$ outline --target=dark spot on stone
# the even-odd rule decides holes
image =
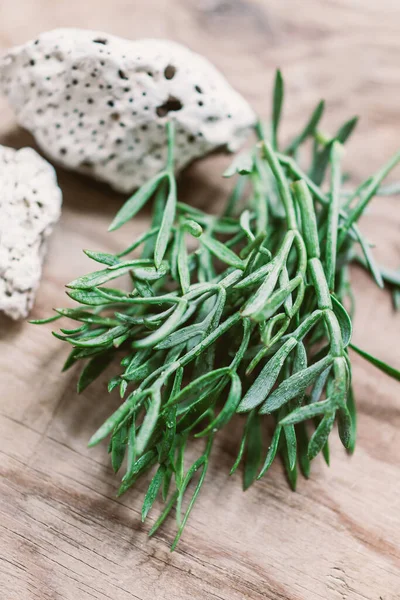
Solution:
[[[29,63],[32,67],[33,66],[35,65],[35,60],[31,59]]]
[[[118,121],[120,118],[120,114],[117,112],[113,113],[111,113],[110,118],[115,121]]]
[[[195,136],[193,135],[189,135],[187,139],[188,143],[194,143],[195,141]]]
[[[198,101],[198,104],[200,107],[204,105],[203,101]]]
[[[118,145],[122,144],[122,140],[123,141],[121,138],[117,138],[115,141],[115,144]]]
[[[69,95],[68,95],[65,97],[66,101],[67,101],[71,100],[71,96]]]
[[[167,115],[169,112],[173,111],[177,111],[182,110],[183,106],[180,100],[175,97],[171,96],[169,96],[166,102],[156,108],[156,113],[159,117],[163,117]]]
[[[97,38],[92,41],[95,43],[105,45],[109,42],[108,41],[106,38]]]
[[[111,154],[108,156],[108,160],[112,160],[115,159],[116,155],[117,154]]]
[[[61,124],[60,123],[56,123],[55,126],[56,129],[60,129],[61,128]]]
[[[148,128],[149,127],[145,124],[144,123],[141,127],[141,130],[146,131]]]
[[[80,163],[80,167],[85,168],[91,168],[93,167],[93,163],[89,160],[85,160]]]
[[[66,155],[67,151],[66,148],[61,148],[59,152],[60,152],[61,155]]]
[[[168,80],[172,80],[176,73],[176,68],[172,65],[167,65],[167,66],[164,71],[164,77]]]
[[[197,85],[195,87],[196,92],[201,93],[199,94],[203,93],[203,91],[201,87]]]
[[[146,90],[145,92],[144,90],[142,93],[142,96],[146,96],[147,94]]]
[[[128,87],[124,88],[123,89],[124,92],[128,92],[132,89]]]
[[[133,102],[133,98],[131,98],[133,97],[129,98],[129,103],[132,103]]]
[[[111,100],[107,102],[107,105],[111,107],[114,107],[114,101]]]
[[[128,80],[128,78],[123,70],[119,69],[121,70],[118,70],[118,74],[120,78],[124,80]]]
[[[87,101],[88,104],[93,104],[94,102],[95,101],[91,98],[88,98]]]
[[[99,125],[104,125],[105,123],[105,121],[104,120],[100,120],[99,123]]]

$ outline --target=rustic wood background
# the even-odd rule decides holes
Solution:
[[[176,553],[170,553],[174,524],[171,519],[151,541],[146,537],[150,525],[139,521],[143,484],[117,501],[118,478],[111,472],[104,444],[90,451],[85,446],[90,435],[118,403],[117,395],[108,395],[103,381],[79,397],[75,394],[76,373],[59,374],[67,349],[49,333],[52,328],[0,320],[1,483],[0,597],[5,600],[104,600],[258,599],[283,600],[394,600],[400,598],[399,429],[400,424],[399,385],[354,356],[354,377],[360,414],[358,447],[350,459],[334,441],[330,470],[318,459],[314,462],[310,482],[300,478],[297,494],[289,490],[280,465],[275,465],[268,477],[243,494],[239,475],[227,476],[238,446],[234,430],[219,437],[206,483]],[[181,41],[210,58],[262,115],[267,116],[273,71],[278,64],[284,71],[289,99],[285,111],[287,136],[323,96],[329,101],[327,131],[355,113],[362,117],[358,132],[348,147],[347,166],[358,179],[376,169],[400,146],[400,3],[396,0],[154,0],[1,0],[0,42],[2,49],[26,41],[44,30],[62,26],[91,27],[128,37],[159,36]],[[64,284],[91,268],[81,248],[116,250],[146,225],[146,215],[139,217],[133,226],[111,236],[105,230],[122,199],[103,186],[59,170],[59,179],[65,198],[62,219],[51,240],[43,279],[33,314],[36,318],[48,315],[51,307],[65,305]],[[389,293],[377,290],[364,272],[354,270],[358,307],[355,325],[355,341],[400,368],[400,318],[393,313]],[[377,256],[393,268],[400,264],[400,200],[391,198],[375,200],[362,226],[377,246]],[[197,205],[208,206],[218,201],[227,185],[218,175],[230,159],[213,157],[191,168],[182,176]],[[32,138],[17,128],[11,111],[1,99],[0,142],[16,146],[32,144]]]

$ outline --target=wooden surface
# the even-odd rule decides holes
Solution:
[[[2,479],[0,483],[0,598],[6,600],[104,600],[258,599],[285,600],[395,600],[400,598],[400,559],[399,386],[355,356],[354,377],[360,416],[356,454],[350,459],[334,440],[330,470],[317,458],[309,481],[300,478],[297,494],[289,490],[280,465],[275,464],[268,477],[243,494],[239,475],[227,476],[237,450],[236,426],[217,440],[206,483],[176,553],[169,553],[174,524],[171,519],[151,541],[146,536],[157,511],[141,526],[139,515],[144,483],[117,501],[118,478],[112,474],[104,444],[90,451],[85,446],[90,435],[119,402],[115,394],[108,396],[104,380],[79,397],[75,394],[76,372],[60,373],[67,349],[50,334],[51,326],[40,328],[0,319],[0,438]],[[26,41],[41,31],[61,26],[98,28],[128,37],[157,36],[172,38],[208,55],[263,116],[267,116],[273,69],[278,65],[284,70],[289,98],[285,111],[287,136],[323,96],[329,101],[327,130],[357,112],[362,122],[347,152],[346,165],[357,177],[367,176],[400,146],[400,3],[396,0],[145,0],[1,0],[0,43],[3,48]],[[51,241],[44,276],[33,314],[36,318],[48,315],[51,307],[65,305],[64,284],[91,268],[80,248],[116,250],[146,226],[146,214],[137,218],[134,225],[112,235],[105,230],[122,199],[103,186],[59,170],[59,180],[65,196],[62,219]],[[362,271],[353,271],[358,301],[355,341],[400,368],[400,317],[393,314],[389,294],[377,290]],[[393,268],[400,265],[400,201],[395,199],[376,199],[362,227],[377,245],[377,256]],[[191,168],[182,178],[196,206],[211,206],[228,186],[218,175],[229,159],[213,158]],[[31,137],[17,129],[10,109],[0,100],[0,142],[18,146],[32,143]]]

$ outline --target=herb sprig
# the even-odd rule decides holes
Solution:
[[[400,293],[400,277],[376,264],[369,244],[356,224],[375,194],[383,190],[382,181],[400,160],[400,152],[349,196],[343,191],[341,162],[343,146],[355,127],[356,117],[346,122],[331,139],[318,129],[325,105],[321,100],[299,135],[282,151],[278,143],[284,92],[282,75],[276,73],[270,139],[260,122],[257,127],[258,141],[252,149],[237,156],[224,176],[239,178],[222,215],[214,216],[180,201],[174,171],[174,122],[167,123],[168,155],[166,167],[125,202],[109,228],[114,231],[133,218],[148,200],[155,198],[151,228],[118,255],[86,251],[103,268],[70,282],[67,294],[80,305],[74,309],[56,309],[56,315],[37,324],[67,317],[76,321],[79,326],[53,334],[73,347],[63,370],[82,360],[86,361],[77,385],[80,393],[99,376],[118,355],[122,371],[109,381],[108,391],[118,388],[123,402],[90,439],[90,447],[108,437],[113,470],[118,471],[126,459],[119,495],[125,493],[145,472],[153,473],[143,504],[142,519],[146,518],[160,493],[166,506],[150,530],[152,536],[175,507],[178,531],[171,549],[175,549],[205,478],[215,436],[238,413],[247,413],[233,473],[244,460],[244,489],[266,473],[277,455],[282,456],[291,487],[296,486],[298,464],[305,477],[309,475],[310,461],[321,452],[329,464],[328,438],[336,421],[341,442],[350,453],[355,449],[356,411],[351,376],[350,347],[393,378],[400,379],[400,372],[351,344],[352,319],[345,306],[354,304],[348,266],[355,259],[368,269],[378,285],[389,282],[397,299]],[[186,448],[192,438],[204,438],[204,453],[185,471]],[[264,458],[263,421],[273,421],[274,431]],[[130,276],[131,291],[103,286],[122,276]],[[303,144],[311,138],[313,145],[310,167],[304,167]],[[197,479],[186,510],[182,509],[191,481]],[[141,248],[140,257],[125,258]]]

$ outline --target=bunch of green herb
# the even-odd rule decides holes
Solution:
[[[115,472],[125,464],[119,495],[127,491],[144,473],[153,472],[141,513],[145,519],[159,493],[166,505],[150,531],[151,536],[175,507],[178,529],[172,548],[176,545],[205,478],[215,435],[238,413],[247,413],[232,474],[244,459],[244,488],[265,474],[278,454],[282,456],[291,486],[295,489],[298,465],[307,478],[311,460],[321,452],[329,464],[328,439],[336,421],[342,444],[351,452],[355,446],[356,414],[348,350],[349,346],[397,380],[400,373],[351,344],[353,299],[348,266],[353,259],[363,263],[381,288],[385,278],[399,295],[400,278],[392,273],[389,277],[376,264],[369,244],[356,224],[390,170],[400,161],[400,153],[350,195],[342,190],[341,148],[353,131],[357,119],[350,119],[330,138],[318,129],[325,105],[321,101],[299,135],[283,150],[278,142],[284,83],[278,71],[275,81],[271,131],[267,137],[261,124],[257,126],[258,141],[252,149],[237,156],[224,176],[237,176],[237,183],[222,215],[213,216],[178,200],[174,168],[174,124],[168,122],[168,159],[165,169],[137,191],[120,209],[109,229],[116,230],[135,216],[148,200],[155,198],[151,228],[118,255],[89,251],[85,253],[103,267],[68,284],[68,295],[79,304],[75,309],[56,309],[57,315],[46,322],[66,316],[77,321],[78,327],[53,334],[73,347],[63,370],[82,360],[86,361],[77,385],[80,393],[101,374],[112,361],[120,360],[120,374],[109,380],[109,391],[118,388],[123,402],[90,439],[90,447],[109,437],[109,451]],[[185,453],[189,440],[204,437],[204,451],[185,472]],[[103,285],[126,274],[130,278],[131,292]],[[263,421],[274,422],[274,431],[263,458]],[[312,140],[311,165],[304,168],[304,142]],[[181,507],[192,479],[197,481],[185,512]],[[140,248],[140,257],[126,258]]]

